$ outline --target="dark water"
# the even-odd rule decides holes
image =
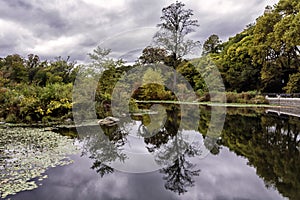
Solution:
[[[101,127],[105,134],[99,134],[98,128],[86,127],[79,129],[78,142],[82,149],[82,153],[70,156],[74,163],[66,166],[51,168],[46,172],[48,178],[43,180],[43,185],[34,190],[21,192],[13,196],[7,196],[13,199],[23,200],[36,199],[92,199],[124,199],[128,200],[143,199],[205,199],[263,199],[300,199],[300,119],[293,116],[266,113],[265,110],[233,108],[227,109],[222,133],[209,134],[210,130],[216,130],[216,126],[223,125],[220,120],[211,127],[212,118],[213,114],[211,108],[202,107],[199,122],[195,129],[192,124],[179,125],[183,119],[180,108],[174,106],[167,108],[164,112],[152,115],[137,115],[128,120],[121,120],[118,126],[113,126],[109,128]],[[150,161],[131,158],[131,152],[137,152],[143,155],[155,155],[155,160],[159,165],[158,169],[152,170],[158,165],[152,165]],[[188,142],[187,135],[196,134],[192,142]],[[143,170],[148,171],[143,173],[128,173],[135,170]],[[126,168],[119,165],[127,162]],[[209,150],[209,154],[205,154],[204,148]],[[63,134],[69,134],[65,129]]]

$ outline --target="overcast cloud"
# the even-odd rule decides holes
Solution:
[[[0,57],[16,53],[25,57],[31,53],[39,55],[43,59],[52,59],[58,56],[66,57],[71,55],[71,59],[79,62],[87,62],[87,53],[91,52],[97,45],[113,49],[114,56],[123,57],[130,61],[139,54],[143,48],[151,43],[152,36],[157,31],[156,24],[160,23],[161,9],[174,2],[171,0],[56,0],[52,1],[36,0],[0,0]],[[254,22],[256,18],[263,14],[264,9],[266,5],[273,5],[280,0],[183,0],[187,7],[194,11],[194,18],[199,21],[200,27],[190,37],[195,40],[199,40],[202,44],[211,34],[217,34],[224,42],[230,37],[243,30],[247,24]]]

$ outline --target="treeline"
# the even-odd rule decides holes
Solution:
[[[13,122],[35,122],[40,121],[44,122],[59,121],[66,119],[71,116],[72,100],[72,86],[76,76],[77,68],[75,67],[75,63],[69,61],[69,58],[65,59],[59,57],[52,61],[42,60],[36,55],[30,54],[26,59],[16,54],[14,55],[9,55],[4,58],[0,58],[0,121]]]
[[[231,38],[227,42],[221,43],[217,35],[213,35],[204,43],[203,50],[203,54],[209,54],[214,60],[222,74],[225,84],[226,90],[240,92],[245,91],[254,90],[266,93],[300,93],[300,2],[297,0],[280,0],[278,4],[273,7],[267,6],[263,15],[257,19],[255,23],[248,25],[245,30]]]

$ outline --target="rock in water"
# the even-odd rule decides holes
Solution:
[[[98,124],[102,125],[111,126],[116,125],[120,120],[120,119],[113,117],[107,117],[103,119],[100,119],[98,122]]]
[[[104,119],[115,122],[119,122],[120,120],[120,119],[113,117],[107,117]]]

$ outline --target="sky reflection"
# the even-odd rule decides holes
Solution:
[[[254,168],[247,165],[247,159],[230,152],[227,147],[223,147],[218,155],[210,155],[204,159],[200,159],[196,157],[190,159],[201,171],[199,175],[195,177],[195,186],[187,189],[189,191],[180,196],[172,192],[165,189],[162,175],[158,171],[149,173],[139,174],[131,174],[117,171],[102,177],[93,170],[91,168],[93,161],[87,157],[73,156],[75,163],[69,166],[59,167],[48,170],[48,179],[44,180],[43,185],[37,189],[32,191],[19,193],[13,199],[27,200],[32,199],[58,199],[65,200],[69,199],[78,200],[86,199],[91,200],[97,199],[106,200],[114,199],[131,200],[146,199],[144,200],[163,199],[203,199],[207,200],[228,199],[261,199],[263,200],[284,199],[274,188],[266,188],[262,179],[257,176]]]

